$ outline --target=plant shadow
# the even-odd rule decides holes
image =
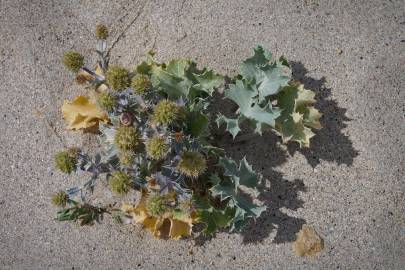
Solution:
[[[316,106],[323,114],[321,120],[322,130],[314,131],[316,135],[312,138],[310,148],[300,148],[297,143],[289,143],[286,148],[275,142],[282,142],[276,134],[269,132],[264,133],[263,136],[249,136],[250,140],[233,141],[229,134],[224,134],[217,142],[219,146],[225,148],[226,152],[236,160],[242,159],[244,155],[256,171],[260,172],[264,176],[258,189],[260,193],[258,199],[263,202],[267,209],[260,218],[247,224],[241,232],[244,244],[262,242],[274,232],[273,243],[283,243],[295,241],[296,235],[305,223],[305,219],[291,216],[283,212],[282,208],[294,211],[303,207],[305,202],[299,198],[299,193],[308,191],[302,179],[287,180],[275,168],[287,162],[288,157],[298,152],[305,156],[309,164],[314,168],[323,160],[340,164],[352,165],[355,157],[359,154],[354,148],[348,136],[344,134],[343,130],[351,119],[345,116],[347,110],[339,107],[336,101],[331,98],[331,89],[325,86],[326,80],[323,76],[320,80],[307,76],[308,71],[301,62],[290,62],[293,74],[293,79],[302,82],[306,88],[316,92]],[[235,106],[227,101],[222,101],[221,109],[235,110]],[[199,245],[209,241],[210,237],[204,237],[198,240]],[[249,132],[243,132],[240,137]]]
[[[345,116],[347,109],[339,107],[336,101],[331,98],[331,89],[325,86],[326,79],[323,77],[318,80],[306,75],[308,71],[301,62],[290,62],[294,80],[297,80],[304,84],[304,87],[313,91],[316,93],[315,99],[317,100],[316,106],[323,115],[321,119],[322,129],[314,131],[316,135],[311,139],[311,146],[308,148],[301,148],[296,144],[288,144],[288,151],[292,156],[295,152],[299,152],[305,156],[309,164],[314,167],[319,164],[321,160],[336,162],[338,165],[345,164],[349,166],[353,164],[354,159],[359,153],[354,149],[353,145],[348,136],[343,133],[343,129],[347,127],[347,122],[352,120]]]

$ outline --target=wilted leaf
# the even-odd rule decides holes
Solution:
[[[108,118],[107,114],[96,106],[96,104],[90,102],[89,99],[83,96],[77,96],[73,101],[69,101],[65,100],[62,106],[62,113],[64,118],[68,125],[68,129],[74,130],[85,129],[89,129],[98,128],[99,122],[107,122]]]
[[[311,130],[312,127],[318,129],[322,127],[319,120],[322,115],[312,105],[316,102],[314,98],[316,94],[312,91],[304,89],[303,85],[291,84],[283,89],[277,96],[277,104],[282,111],[280,117],[276,119],[276,130],[282,135],[283,142],[287,142],[291,140],[296,141],[301,145],[299,146],[309,147],[310,143],[310,138],[315,135]]]
[[[144,193],[138,205],[136,207],[127,204],[123,204],[121,208],[125,213],[132,216],[134,222],[142,225],[152,233],[154,237],[159,238],[166,238],[170,237],[176,240],[180,239],[182,237],[187,237],[191,236],[192,229],[193,219],[190,215],[173,215],[173,213],[167,213],[159,217],[154,217],[149,215],[146,209],[146,205],[147,195]]]
[[[304,227],[298,232],[296,241],[293,244],[292,248],[296,255],[301,256],[312,256],[324,249],[324,244],[323,240],[313,228],[308,227]]]

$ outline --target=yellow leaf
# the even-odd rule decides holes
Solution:
[[[94,103],[90,102],[88,98],[83,96],[78,96],[72,101],[65,100],[62,106],[62,110],[63,116],[68,125],[67,128],[71,130],[77,130],[82,129],[89,130],[93,130],[98,128],[99,121],[106,122],[108,121],[108,117],[106,113],[97,107]]]
[[[307,227],[303,227],[299,232],[297,235],[297,239],[293,244],[293,249],[297,256],[312,256],[324,249],[324,244],[323,240],[313,228]]]
[[[188,220],[184,220],[170,219],[171,224],[169,233],[169,237],[170,237],[177,240],[184,236],[186,237],[191,236],[192,226],[192,219],[190,218],[186,219]]]
[[[146,209],[147,194],[143,193],[140,201],[136,207],[126,204],[122,204],[121,209],[128,215],[132,216],[134,223],[142,224],[144,228],[148,229],[154,237],[159,238],[171,238],[177,240],[182,237],[186,237],[191,236],[193,219],[191,217],[187,216],[180,218],[173,218],[173,215],[171,213],[167,213],[159,217],[154,217],[149,215]]]

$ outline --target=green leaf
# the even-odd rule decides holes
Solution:
[[[303,84],[299,85],[290,85],[284,88],[277,96],[277,103],[282,111],[280,116],[276,121],[276,130],[282,135],[283,142],[294,141],[298,142],[300,146],[309,147],[311,138],[315,135],[310,129],[312,128],[320,129],[321,127],[319,120],[321,116],[318,110],[312,106],[315,102],[315,93],[312,91],[304,89]]]
[[[235,84],[231,84],[229,88],[225,92],[225,97],[230,99],[236,103],[239,107],[239,113],[245,117],[251,120],[256,122],[256,132],[261,134],[261,128],[263,124],[265,124],[274,127],[275,125],[275,119],[280,116],[280,111],[276,108],[272,108],[271,102],[267,104],[263,107],[259,106],[257,98],[258,94],[257,90],[249,84],[238,79]]]
[[[262,68],[260,73],[256,74],[256,83],[258,84],[259,98],[260,102],[264,100],[267,96],[276,94],[282,87],[286,86],[291,79],[291,73],[290,69],[283,65],[279,61],[273,64]]]
[[[152,80],[153,86],[158,87],[172,99],[177,99],[183,96],[184,97],[188,96],[189,90],[190,90],[191,82],[182,78],[176,76],[167,71],[161,66],[152,66]],[[174,67],[171,69],[174,70]]]
[[[218,164],[219,165],[224,168],[225,172],[224,173],[225,176],[233,177],[237,177],[239,183],[239,171],[236,162],[233,160],[225,157],[221,157]],[[238,188],[238,186],[235,187]]]
[[[198,112],[193,112],[195,113],[191,113],[189,122],[190,132],[193,137],[197,137],[204,136],[208,135],[208,124],[209,120],[208,117],[203,114]]]
[[[223,76],[216,74],[211,70],[204,69],[202,72],[198,70],[195,63],[186,59],[171,60],[167,65],[156,65],[152,66],[152,82],[155,87],[158,87],[172,99],[176,99],[182,97],[190,100],[194,100],[199,97],[203,97],[208,95],[212,95],[214,88],[219,87],[223,82]]]
[[[258,218],[262,212],[266,210],[266,206],[260,206],[250,202],[243,198],[239,189],[241,185],[252,188],[256,187],[258,183],[258,178],[256,174],[252,169],[252,168],[247,162],[245,158],[240,162],[239,168],[234,160],[226,158],[220,157],[219,165],[224,168],[224,175],[227,178],[221,179],[216,175],[212,175],[210,179],[213,185],[210,191],[213,197],[218,196],[222,202],[227,200],[227,206],[235,210],[235,214],[233,218],[232,226],[231,230],[239,230],[245,223],[248,218]]]
[[[137,73],[138,73],[142,74],[147,75],[151,72],[152,68],[152,64],[148,63],[144,61],[142,61],[136,68]]]
[[[194,202],[197,208],[197,218],[198,222],[204,223],[205,227],[203,232],[208,235],[212,235],[213,234],[220,229],[230,226],[235,214],[235,210],[229,207],[225,207],[224,209],[218,209],[212,206],[207,198],[198,197],[194,197]]]
[[[214,73],[213,70],[206,70],[201,74],[194,74],[196,80],[198,81],[199,85],[195,87],[199,88],[198,89],[207,93],[211,96],[214,91],[214,88],[218,88],[219,87],[223,84],[224,80],[223,76]]]
[[[218,126],[219,127],[224,124],[226,124],[226,131],[230,132],[231,134],[234,139],[241,130],[239,126],[239,118],[235,119],[231,119],[226,117],[223,115],[218,115],[216,122]]]
[[[178,60],[173,60],[168,63],[166,70],[169,73],[177,77],[181,78],[185,77],[185,74],[186,70],[190,65],[190,60],[184,59],[176,59]]]
[[[241,75],[246,79],[249,81],[256,79],[256,74],[261,72],[260,71],[260,67],[264,67],[272,58],[272,54],[267,50],[260,45],[258,45],[253,49],[254,53],[254,56],[245,60],[242,64],[241,67]]]
[[[281,88],[281,87],[286,86],[291,79],[291,71],[289,67],[288,62],[284,58],[280,58],[280,61],[270,62],[272,59],[272,54],[261,46],[259,44],[254,50],[254,56],[244,61],[241,66],[241,74],[246,81],[252,83],[258,87],[259,95],[259,101],[262,102],[267,96],[276,94]]]
[[[256,187],[258,182],[258,178],[255,172],[253,171],[252,166],[249,165],[245,157],[244,157],[240,163],[239,172],[239,184],[242,185],[252,188]]]

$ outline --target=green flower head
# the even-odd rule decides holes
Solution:
[[[80,69],[80,68],[84,66],[84,58],[80,53],[73,51],[68,51],[63,55],[62,62],[65,67],[70,70],[74,72],[78,72]]]
[[[134,150],[140,145],[141,141],[141,136],[137,129],[135,127],[131,126],[120,126],[116,131],[115,138],[114,136],[114,141],[117,147],[121,150]]]
[[[121,151],[119,154],[119,160],[120,164],[124,167],[131,167],[131,166],[134,162],[134,153],[131,151]]]
[[[111,88],[115,90],[120,91],[128,87],[129,87],[130,83],[129,71],[126,69],[122,67],[118,66],[111,66],[108,70],[106,76],[107,82]]]
[[[141,74],[137,74],[136,76],[132,78],[131,84],[131,88],[133,88],[136,94],[142,94],[146,92],[150,89],[152,85],[150,81],[148,76]]]
[[[155,136],[148,141],[146,145],[146,149],[148,156],[152,158],[152,159],[159,160],[164,159],[167,155],[169,150],[169,146],[164,138],[157,136]]]
[[[169,125],[179,117],[179,113],[180,111],[178,106],[173,102],[169,100],[161,100],[154,108],[154,110],[152,118],[153,122],[160,124]]]
[[[103,109],[110,112],[111,111],[112,111],[116,103],[116,99],[114,95],[108,92],[103,92],[99,94],[97,98],[97,104]]]
[[[55,193],[52,197],[52,203],[57,206],[64,207],[65,207],[69,199],[69,196],[63,191],[62,191]]]
[[[116,193],[119,194],[124,194],[128,193],[132,183],[131,176],[123,172],[118,172],[113,173],[109,181],[109,185],[111,190]]]
[[[108,35],[109,34],[108,29],[105,25],[101,24],[99,24],[96,26],[96,30],[95,33],[97,38],[100,39],[104,40],[107,39]]]
[[[206,169],[206,160],[204,156],[200,153],[195,151],[187,151],[182,154],[179,162],[177,166],[177,168],[180,172],[186,176],[193,178],[196,178],[202,174]]]
[[[73,148],[66,151],[62,151],[56,154],[55,157],[55,162],[56,168],[65,173],[69,174],[74,171],[76,170],[77,157],[78,151]]]
[[[149,215],[156,217],[163,215],[168,209],[169,208],[165,197],[164,196],[156,195],[152,195],[148,197],[146,204],[146,209]]]

